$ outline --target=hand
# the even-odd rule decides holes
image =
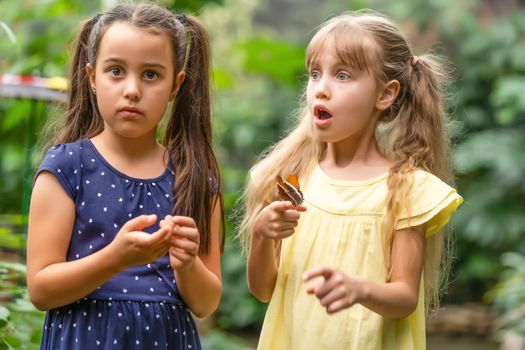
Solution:
[[[254,223],[254,233],[264,238],[279,240],[283,239],[292,235],[300,217],[300,212],[306,211],[306,207],[302,205],[294,206],[290,201],[274,201],[264,208],[257,216]]]
[[[173,234],[171,240],[171,245],[169,249],[171,267],[176,270],[182,270],[192,266],[199,252],[200,240],[200,235],[195,222],[192,217],[180,216],[175,216],[173,219]]]
[[[152,226],[157,220],[157,215],[142,215],[128,221],[124,224],[108,247],[114,251],[114,255],[120,267],[124,269],[131,266],[140,265],[152,262],[165,255],[169,249],[173,227],[173,220],[169,215],[162,221],[163,225],[158,230],[151,234],[142,231],[145,227]]]
[[[303,280],[306,282],[318,277],[323,277],[320,281],[307,287],[307,293],[314,294],[319,300],[322,306],[325,307],[328,314],[332,314],[344,309],[349,308],[355,304],[364,300],[366,295],[365,288],[365,279],[361,277],[348,275],[335,268],[322,266],[318,266],[306,271],[303,275]]]

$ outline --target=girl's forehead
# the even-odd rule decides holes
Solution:
[[[120,58],[125,58],[134,60],[157,61],[173,65],[173,51],[171,41],[167,34],[153,28],[143,27],[139,27],[124,21],[111,24],[104,32],[100,42],[98,53],[99,59],[108,56],[117,56]]]
[[[366,71],[370,73],[374,70],[374,66],[377,61],[378,55],[378,49],[377,44],[371,36],[361,31],[348,30],[348,28],[341,28],[335,27],[330,30],[321,31],[317,33],[311,41],[307,49],[306,56],[306,62],[308,67],[319,64],[321,57],[327,53],[334,55],[341,64],[346,65],[361,71]]]

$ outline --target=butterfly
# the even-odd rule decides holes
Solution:
[[[290,174],[285,181],[279,176],[277,176],[277,186],[279,194],[281,200],[290,201],[295,207],[303,203],[304,197],[302,192],[301,192],[299,183],[297,175],[293,174]]]

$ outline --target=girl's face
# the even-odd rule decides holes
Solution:
[[[157,126],[166,110],[169,100],[175,95],[174,72],[174,60],[171,42],[166,34],[156,34],[124,22],[116,22],[107,29],[101,40],[95,70],[89,63],[86,68],[90,79],[91,86],[96,89],[96,97],[99,109],[105,124],[105,131],[111,131],[115,134],[127,138],[134,138],[155,135]]]
[[[307,87],[307,103],[315,127],[315,131],[320,140],[326,142],[339,142],[366,134],[367,129],[374,128],[379,112],[377,104],[379,93],[378,85],[374,76],[366,71],[356,69],[344,64],[337,56],[333,44],[327,44],[322,48],[323,52],[319,55],[317,60],[309,66],[309,81]]]

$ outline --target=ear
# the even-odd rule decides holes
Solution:
[[[183,83],[185,79],[186,74],[185,71],[181,71],[176,75],[175,82],[175,89],[171,92],[169,100],[172,101],[175,97]]]
[[[390,107],[395,100],[398,94],[400,89],[400,83],[396,80],[392,80],[386,83],[385,83],[380,93],[376,102],[376,108],[381,111],[383,111]]]
[[[90,86],[90,87],[92,91],[95,90],[95,70],[93,66],[89,63],[87,63],[86,66],[86,71],[89,78]]]

